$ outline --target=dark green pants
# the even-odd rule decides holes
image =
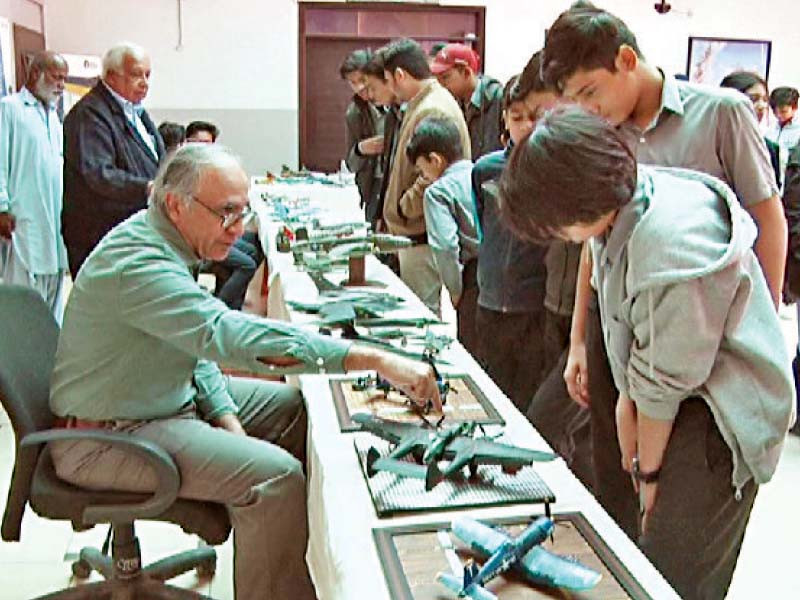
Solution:
[[[633,490],[630,477],[622,468],[615,421],[615,406],[618,394],[613,382],[607,360],[598,311],[592,307],[588,314],[586,336],[590,400],[593,460],[596,496],[605,509],[638,545],[684,600],[723,600],[730,584],[757,489],[752,479],[741,491],[741,498],[737,499],[731,482],[732,453],[724,441],[704,400],[694,397],[683,401],[664,455],[656,502],[645,535],[640,535],[637,498]]]

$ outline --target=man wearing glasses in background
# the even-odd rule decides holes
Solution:
[[[272,598],[316,599],[304,560],[308,536],[305,481],[306,413],[301,392],[292,386],[254,379],[224,378],[216,362],[263,374],[341,372],[351,370],[375,370],[409,394],[414,401],[441,410],[441,401],[431,366],[389,353],[229,309],[198,286],[192,273],[202,260],[223,260],[242,231],[248,213],[248,179],[237,159],[225,148],[212,144],[186,144],[167,160],[156,177],[149,206],[113,229],[97,246],[81,269],[67,304],[54,367],[50,404],[62,428],[118,430],[157,443],[173,457],[181,475],[180,497],[226,504],[234,530],[234,585],[237,600]],[[141,459],[98,442],[74,441],[50,444],[58,477],[84,488],[147,492],[155,489],[156,476]]]
[[[148,191],[165,151],[161,136],[141,103],[147,95],[151,70],[149,57],[141,47],[126,42],[107,50],[103,59],[102,80],[71,109],[64,121],[64,195],[62,215],[62,232],[67,249],[70,272],[74,281],[81,266],[101,238],[116,225],[146,206]]]

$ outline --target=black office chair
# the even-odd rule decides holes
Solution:
[[[181,478],[172,457],[156,444],[124,433],[95,430],[51,429],[54,418],[49,408],[49,384],[57,345],[58,328],[45,303],[35,291],[20,286],[0,285],[0,401],[10,417],[16,440],[16,458],[1,530],[3,541],[19,541],[22,517],[28,503],[38,515],[46,518],[71,521],[76,532],[101,523],[110,523],[113,534],[112,557],[94,548],[82,548],[79,560],[72,565],[73,573],[82,579],[96,569],[107,580],[66,589],[40,597],[48,599],[145,598],[173,600],[199,600],[207,596],[164,584],[166,580],[194,569],[202,576],[213,575],[217,563],[214,548],[202,547],[163,559],[145,568],[141,568],[141,556],[134,528],[136,518],[171,522],[215,545],[225,541],[230,531],[230,523],[225,506],[216,503],[192,501],[176,498]],[[123,448],[148,462],[157,474],[159,485],[153,494],[95,491],[78,488],[58,478],[45,442],[78,439],[99,440]]]

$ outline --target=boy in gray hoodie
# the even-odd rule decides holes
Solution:
[[[758,485],[769,481],[775,469],[787,430],[794,418],[794,391],[789,359],[768,288],[752,247],[758,230],[727,185],[709,175],[687,170],[638,166],[624,131],[578,107],[568,107],[546,114],[526,141],[513,151],[500,187],[504,217],[511,229],[528,240],[558,238],[576,242],[589,241],[604,338],[617,391],[616,420],[623,468],[631,475],[632,489],[638,492],[641,512],[638,544],[683,598],[722,598],[728,588]]]

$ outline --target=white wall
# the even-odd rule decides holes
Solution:
[[[54,50],[84,54],[102,54],[107,47],[124,38],[142,44],[150,51],[153,62],[152,88],[146,104],[157,118],[200,118],[205,115],[221,119],[222,140],[243,155],[247,168],[255,172],[297,162],[297,58],[298,12],[296,0],[182,0],[184,32],[182,48],[178,49],[177,0],[47,0],[45,16],[48,46]],[[652,0],[609,0],[598,3],[625,19],[637,35],[646,58],[671,73],[685,72],[688,35],[771,39],[773,45],[770,85],[800,85],[800,34],[797,25],[797,0],[771,0],[767,3],[748,0],[672,0],[673,11],[665,16],[655,13]],[[503,80],[520,70],[532,52],[542,47],[544,31],[571,0],[444,0],[442,4],[485,4],[487,8],[487,72]],[[0,0],[0,15],[6,4],[28,0]]]

